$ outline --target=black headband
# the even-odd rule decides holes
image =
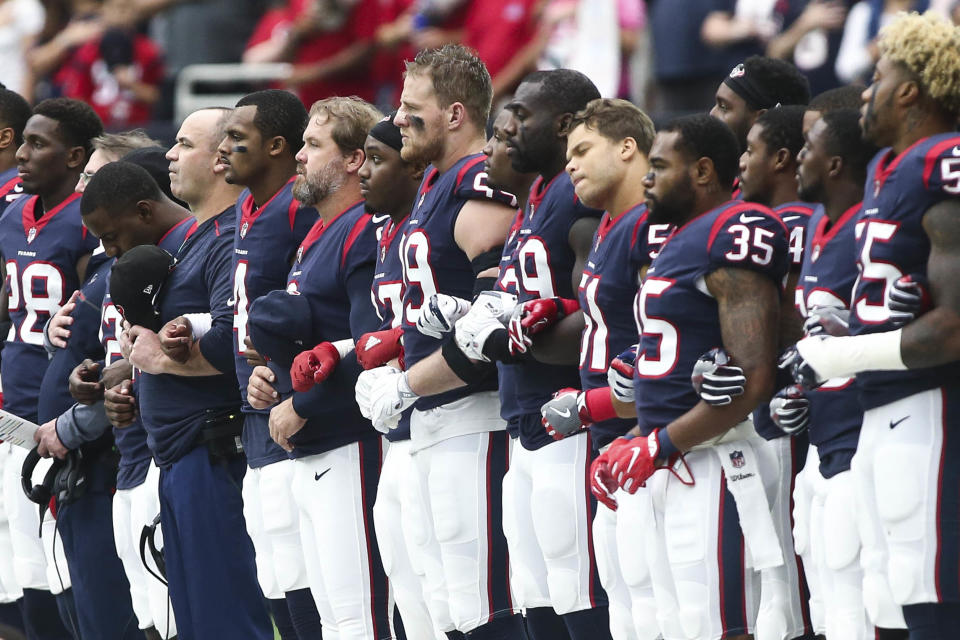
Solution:
[[[779,106],[780,102],[768,94],[763,86],[747,75],[745,66],[741,63],[736,66],[722,82],[746,101],[748,106],[753,110],[767,109]]]
[[[401,134],[399,128],[392,122],[396,112],[394,112],[384,118],[380,121],[370,130],[369,135],[399,152],[402,146]]]

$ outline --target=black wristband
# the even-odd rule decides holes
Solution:
[[[441,347],[441,354],[450,368],[461,380],[467,384],[479,383],[497,375],[497,369],[494,362],[475,362],[471,360],[464,354],[451,336]]]

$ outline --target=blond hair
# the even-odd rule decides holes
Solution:
[[[491,76],[485,64],[472,49],[459,44],[447,44],[437,49],[423,50],[418,53],[413,61],[406,61],[405,76],[428,75],[431,79],[438,106],[444,109],[456,102],[462,103],[474,126],[483,130],[489,117],[493,93]]]
[[[309,114],[310,118],[323,114],[335,121],[331,133],[332,139],[345,154],[358,150],[362,150],[369,130],[379,121],[383,118],[383,114],[371,104],[355,96],[348,97],[332,97],[320,100],[312,104]]]
[[[621,99],[598,98],[590,101],[584,109],[575,114],[570,126],[571,130],[577,126],[582,125],[617,143],[627,138],[634,139],[639,150],[648,155],[655,135],[654,124],[647,114],[629,101]]]
[[[945,21],[932,10],[922,15],[915,12],[901,14],[881,31],[879,43],[881,54],[894,62],[901,64],[917,78],[923,92],[950,114],[960,114],[960,29]]]
[[[91,143],[94,150],[98,150],[115,160],[119,160],[132,151],[143,148],[163,146],[160,142],[153,139],[142,129],[135,129],[130,131],[119,133],[104,133],[92,139]]]

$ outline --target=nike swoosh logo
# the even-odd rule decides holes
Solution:
[[[786,216],[782,218],[783,223],[784,222],[789,222],[800,218],[802,216]]]
[[[749,223],[763,220],[765,218],[762,216],[748,216],[742,213],[739,219],[741,223],[747,224]]]
[[[558,409],[554,409],[554,412],[561,417],[565,418],[569,418],[571,416],[571,412],[570,409],[564,409],[562,410]]]
[[[229,307],[233,307],[236,303],[236,299],[235,298],[231,298],[226,301],[226,305]]]
[[[954,156],[960,157],[960,145],[956,145],[951,151],[951,154]]]
[[[379,224],[388,220],[391,216],[384,214],[380,215],[373,215],[371,218],[371,222],[375,224]]]
[[[890,429],[893,429],[900,424],[910,417],[909,415],[895,421],[890,421],[889,426]]]
[[[327,469],[321,473],[316,473],[315,471],[315,480],[318,480],[326,474],[332,469],[330,468]]]

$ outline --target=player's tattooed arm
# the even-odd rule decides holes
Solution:
[[[900,347],[903,363],[910,368],[921,368],[939,365],[960,359],[960,281],[956,278],[960,270],[960,200],[950,199],[936,204],[927,211],[923,219],[923,226],[930,240],[931,247],[927,268],[927,272],[934,308],[904,327]]]
[[[769,277],[753,271],[726,267],[713,272],[706,277],[707,288],[717,301],[723,347],[744,371],[747,380],[743,394],[734,398],[730,404],[719,407],[713,407],[702,401],[667,427],[670,439],[679,450],[684,451],[719,436],[745,419],[756,406],[768,400],[774,389],[777,353],[777,339],[780,301],[777,286]]]

